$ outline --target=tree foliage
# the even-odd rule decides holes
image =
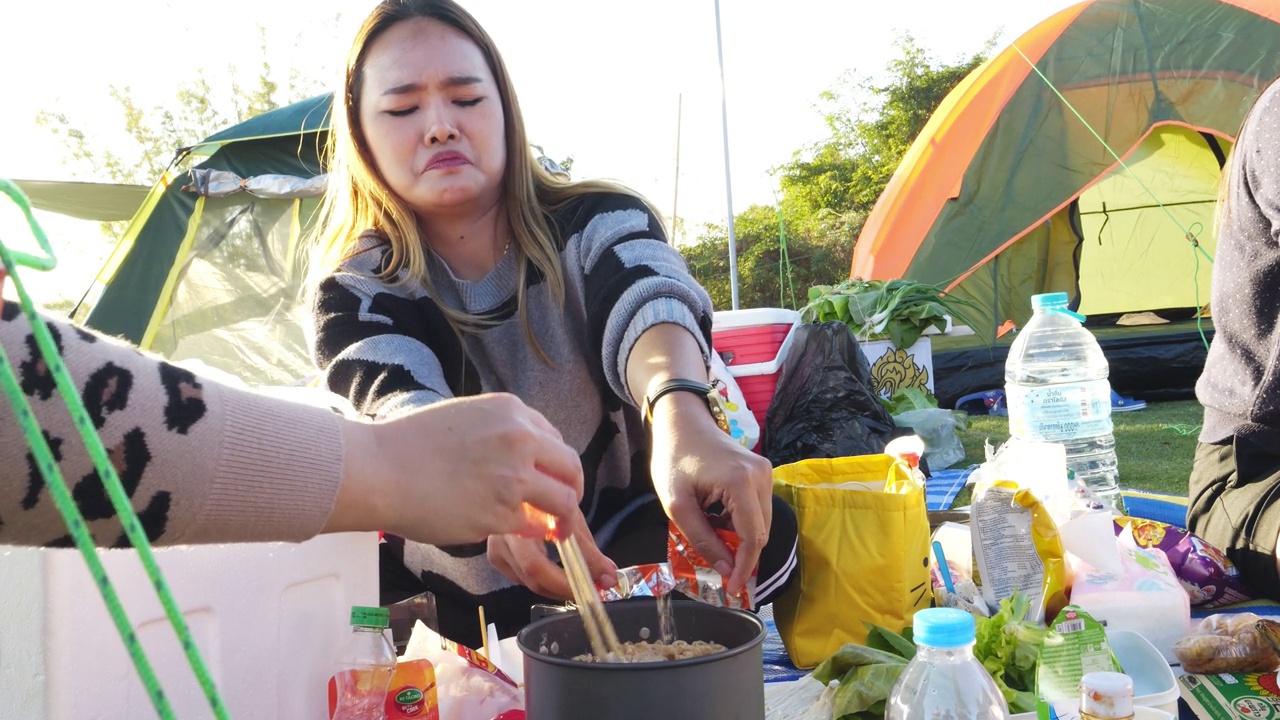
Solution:
[[[791,160],[774,170],[783,191],[777,207],[753,206],[734,217],[738,256],[740,307],[802,307],[809,286],[834,283],[848,276],[855,240],[873,206],[903,156],[939,104],[958,83],[991,54],[997,38],[991,38],[980,51],[951,63],[938,63],[908,34],[897,42],[898,55],[889,62],[880,77],[844,73],[833,88],[821,94],[820,105],[830,136],[796,151]],[[707,288],[717,309],[732,307],[726,226],[704,225],[695,243],[682,250],[695,276]],[[783,259],[782,238],[785,233],[788,263]]]
[[[280,106],[317,94],[323,90],[320,83],[292,69],[283,88],[275,78],[276,73],[267,59],[267,38],[265,28],[258,26],[261,60],[250,77],[240,67],[229,65],[225,73],[212,73],[203,68],[194,69],[190,79],[179,85],[171,103],[147,108],[140,103],[130,86],[109,86],[108,93],[119,109],[123,136],[111,136],[85,131],[90,124],[100,127],[101,118],[74,118],[59,110],[41,110],[35,120],[59,139],[64,152],[63,163],[74,178],[128,184],[153,184],[179,157],[179,150],[231,125]],[[104,223],[104,233],[110,237],[117,235],[123,223]],[[215,82],[215,77],[230,77],[229,86]],[[175,169],[186,170],[180,161]]]
[[[823,116],[831,136],[796,152],[791,161],[777,169],[784,197],[810,216],[826,210],[842,215],[869,213],[903,156],[939,104],[954,87],[991,54],[997,38],[991,38],[980,51],[953,63],[938,63],[908,34],[896,42],[899,54],[886,65],[884,78],[862,77],[847,71],[833,87],[820,95]]]

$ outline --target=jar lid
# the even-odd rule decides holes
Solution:
[[[1093,672],[1084,675],[1080,683],[1081,711],[1099,718],[1116,719],[1130,718],[1134,715],[1133,704],[1133,681],[1128,675],[1115,672]]]

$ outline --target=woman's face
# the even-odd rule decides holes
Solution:
[[[500,200],[506,157],[503,108],[496,83],[478,46],[458,30],[433,19],[420,18],[400,22],[386,30],[372,43],[366,55],[359,101],[359,119],[374,163],[391,190],[421,217],[443,216],[484,213]]]

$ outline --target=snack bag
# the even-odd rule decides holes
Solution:
[[[612,588],[603,589],[596,586],[602,602],[610,602],[638,597],[649,597],[660,598],[668,595],[675,589],[676,584],[670,563],[657,563],[620,568],[617,572],[617,585]]]
[[[674,523],[669,523],[668,558],[676,589],[688,596],[717,606],[749,610],[753,608],[756,576],[756,569],[752,570],[749,580],[738,594],[730,594],[727,589],[728,578],[723,577],[696,550]],[[731,553],[735,553],[740,544],[740,537],[731,530],[717,527],[715,531],[720,540],[725,543]],[[715,525],[716,518],[709,518]]]
[[[434,668],[439,720],[469,720],[473,718],[493,718],[505,712],[524,709],[524,692],[510,677],[482,655],[437,634],[420,621],[417,621],[400,662],[425,660]]]
[[[1078,686],[1084,675],[1093,672],[1124,672],[1109,645],[1104,627],[1086,611],[1071,604],[1062,609],[1050,624],[1041,646],[1036,680],[1039,695],[1049,701],[1071,700],[1079,697]]]
[[[1066,603],[1067,570],[1063,543],[1056,524],[1046,508],[1032,491],[1007,481],[994,481],[980,485],[974,502],[970,526],[977,573],[985,603],[992,608],[1017,590],[1030,598],[1027,620],[1042,622],[1054,616]]]
[[[1157,521],[1122,516],[1114,518],[1114,528],[1117,536],[1129,532],[1138,546],[1159,551],[1166,556],[1178,579],[1190,597],[1192,606],[1210,608],[1239,603],[1253,599],[1253,595],[1242,581],[1239,570],[1221,551],[1184,529]]]
[[[719,353],[713,352],[711,356],[711,386],[720,396],[729,426],[728,432],[733,439],[747,449],[754,450],[758,444],[761,436],[760,422],[748,407],[736,380],[725,364]]]
[[[386,720],[439,720],[440,715],[434,666],[427,659],[418,659],[398,662],[389,687],[384,707]]]

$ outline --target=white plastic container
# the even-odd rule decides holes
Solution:
[[[301,544],[241,544],[179,547],[154,551],[231,717],[266,720],[327,717],[327,683],[341,646],[350,633],[347,623],[351,606],[378,604],[377,535],[371,532],[321,536]],[[156,716],[79,551],[0,548],[0,718],[132,720]],[[212,718],[211,711],[134,551],[110,550],[99,553],[143,647],[179,717],[188,720]]]

